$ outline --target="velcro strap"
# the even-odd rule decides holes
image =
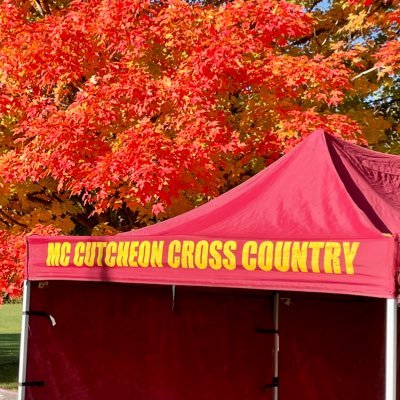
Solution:
[[[25,382],[19,383],[19,386],[24,387],[39,387],[44,386],[44,381],[27,381]]]
[[[272,382],[272,383],[264,385],[264,388],[266,389],[275,388],[273,387],[278,387],[279,385],[279,377],[273,377]]]
[[[256,333],[269,334],[275,334],[279,333],[279,331],[275,329],[271,329],[257,328],[256,331]]]
[[[42,311],[23,311],[22,315],[35,316],[39,316],[48,318],[53,326],[57,325],[56,324],[56,321],[54,317],[50,314]]]

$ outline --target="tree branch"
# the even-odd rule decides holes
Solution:
[[[364,75],[374,71],[378,69],[378,67],[376,66],[373,67],[357,75],[351,79],[353,81]]]
[[[77,225],[80,225],[84,227],[90,231],[96,226],[96,222],[90,222],[94,220],[93,219],[89,219],[86,215],[80,214],[76,214],[78,215],[71,216],[71,220]]]
[[[366,102],[369,104],[373,104],[381,102],[383,102],[384,105],[388,105],[393,103],[398,102],[400,101],[400,98],[393,98],[393,96],[386,96],[388,97],[384,97],[377,99],[372,99]],[[389,98],[390,100],[386,102],[385,100],[388,100]]]
[[[1,215],[8,220],[14,224],[24,228],[28,228],[29,227],[25,224],[21,223],[5,213],[1,208],[0,210],[0,215]]]
[[[322,33],[329,32],[330,30],[330,28],[320,28],[315,30],[314,29],[313,33],[298,40],[291,43],[293,45],[301,45],[307,43],[307,42],[315,37],[316,37]]]
[[[308,12],[312,12],[315,7],[324,0],[315,0],[310,6],[307,10]]]
[[[39,1],[37,0],[32,0],[32,5],[36,11],[40,14],[41,17],[44,17],[45,15],[44,11]]]
[[[49,200],[44,199],[37,197],[36,198],[36,194],[41,194],[40,192],[36,192],[34,193],[30,193],[26,194],[26,196],[30,201],[43,204],[46,205],[51,205],[52,202]]]
[[[11,227],[10,223],[5,220],[1,218],[0,217],[0,222],[4,224],[7,228]]]
[[[50,14],[51,12],[49,5],[47,0],[31,0],[31,3],[35,10],[39,13],[41,17],[45,17],[45,16]]]

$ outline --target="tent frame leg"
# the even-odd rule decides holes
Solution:
[[[386,299],[386,357],[385,380],[385,400],[396,400],[397,396],[397,315],[398,303],[397,299]]]
[[[19,383],[17,400],[25,400],[25,386],[21,386],[26,380],[27,351],[28,347],[29,314],[27,314],[29,310],[30,304],[30,295],[31,281],[25,280],[23,284],[23,296],[22,319],[20,347],[19,368],[18,381]]]
[[[278,400],[279,382],[279,307],[280,297],[279,293],[274,293],[274,308],[273,312],[274,322],[274,355],[273,353],[274,361],[273,394],[273,400]]]

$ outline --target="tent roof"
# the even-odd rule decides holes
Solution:
[[[139,235],[196,235],[214,237],[230,237],[282,239],[376,238],[381,237],[383,233],[397,233],[400,229],[400,157],[376,152],[343,141],[318,130],[286,155],[266,169],[244,183],[204,205],[175,218],[135,231]],[[119,235],[128,237],[133,232],[128,232]]]
[[[398,233],[400,226],[400,195],[396,195],[400,184],[400,157],[377,153],[343,141],[319,131],[311,135],[293,150],[266,169],[241,185],[198,208],[164,222],[141,229],[109,237],[28,237],[28,258],[26,274],[29,280],[61,279],[237,287],[341,293],[385,297],[397,296],[398,252]]]

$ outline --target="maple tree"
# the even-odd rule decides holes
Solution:
[[[399,56],[400,52],[399,37],[400,27],[399,0],[337,0],[327,3],[317,0],[307,0],[302,3],[313,15],[316,22],[313,33],[300,39],[297,43],[302,52],[309,54],[328,54],[333,46],[337,46],[343,49],[351,49],[358,52],[353,59],[353,65],[349,67],[353,70],[352,87],[341,104],[340,111],[358,122],[366,138],[372,147],[381,151],[387,151],[398,154],[400,150],[399,142],[400,122],[400,83],[399,76],[400,68]]]
[[[260,170],[318,127],[353,141],[371,140],[371,126],[393,130],[395,125],[382,110],[378,114],[368,103],[375,92],[388,90],[385,82],[392,82],[399,68],[399,44],[394,35],[399,23],[395,3],[376,2],[337,1],[318,9],[318,1],[293,3],[275,0],[252,0],[187,2],[182,0],[156,1],[123,0],[53,1],[4,0],[0,5],[0,218],[0,253],[0,292],[7,295],[17,294],[20,286],[24,235],[30,232],[77,234],[108,234],[139,227],[181,213],[229,189]]]

